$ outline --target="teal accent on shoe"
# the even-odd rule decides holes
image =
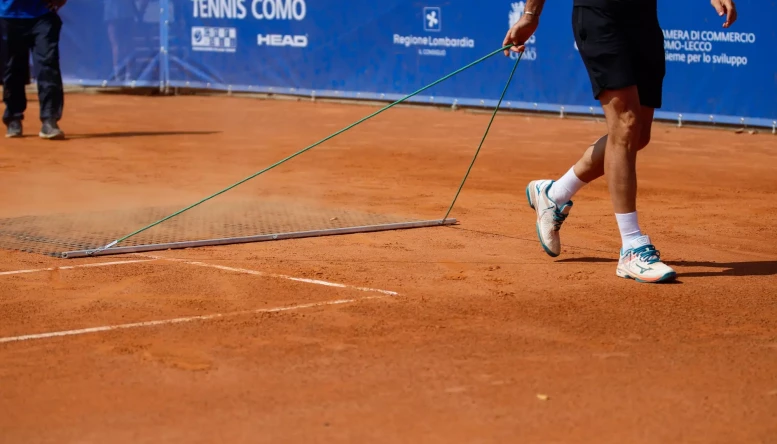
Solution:
[[[570,208],[574,205],[571,200],[562,207],[560,207],[554,202],[556,208],[553,213],[554,225],[556,231],[560,230],[561,226],[568,216],[568,215],[563,213],[563,210],[568,207]]]
[[[555,182],[555,181],[551,180],[548,185],[546,185],[544,189],[542,189],[538,188],[538,193],[543,193],[547,196],[549,201],[553,203],[557,208],[558,209],[560,209],[560,205],[552,199],[549,195],[549,191]]]
[[[550,256],[554,258],[560,256],[557,254],[555,254],[547,248],[542,239],[539,228],[539,224],[537,223],[535,224],[536,228],[536,231],[542,247],[546,253]]]
[[[535,209],[534,205],[532,204],[529,186],[527,186],[526,189],[526,197],[530,207],[533,209]]]
[[[660,252],[656,249],[654,245],[649,244],[638,248],[632,249],[633,253],[639,256],[641,260],[645,262],[650,265],[660,261]]]
[[[638,264],[634,264],[636,267],[640,269],[640,274],[644,274],[647,270],[648,271],[652,270],[652,268],[645,268],[641,266]]]
[[[554,200],[549,196],[549,191],[552,186],[555,182],[551,180],[549,184],[543,189],[537,188],[538,193],[544,193],[547,197],[549,201],[553,203],[556,208],[553,215],[554,223],[555,227],[557,231],[561,228],[561,226],[568,216],[562,212],[568,207],[571,208],[573,207],[573,201],[570,200],[562,205],[560,205]]]

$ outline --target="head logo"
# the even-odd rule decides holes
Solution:
[[[257,34],[257,45],[260,46],[285,47],[304,48],[308,46],[308,38],[304,35],[292,35],[270,34],[262,35],[264,34]]]
[[[441,22],[441,7],[425,7],[423,10],[424,30],[428,32],[440,32],[442,23]]]
[[[509,14],[509,26],[511,27],[517,23],[523,15],[525,10],[525,2],[521,1],[522,2],[515,2],[511,4],[512,9]]]
[[[195,28],[194,30],[193,28],[193,41],[195,44],[201,41],[203,37],[203,33],[201,29],[199,29]]]

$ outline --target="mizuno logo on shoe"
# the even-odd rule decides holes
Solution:
[[[651,267],[645,268],[641,266],[638,264],[634,264],[636,267],[640,269],[640,274],[644,274],[645,272],[653,270],[654,269],[650,268]]]

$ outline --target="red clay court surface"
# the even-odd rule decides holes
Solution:
[[[558,261],[545,256],[535,238],[534,215],[525,203],[524,186],[530,179],[559,177],[604,129],[603,123],[500,114],[455,211],[459,226],[162,252],[154,258],[134,255],[71,261],[0,249],[0,338],[252,310],[251,314],[0,344],[0,443],[276,442],[777,443],[777,219],[775,213],[777,137],[657,125],[652,145],[639,156],[641,222],[680,277],[678,284],[651,286],[618,279],[614,274],[619,241],[604,180],[581,191],[562,233],[564,251]],[[323,137],[372,111],[366,106],[218,97],[161,97],[69,95],[63,128],[72,139],[58,144],[29,137],[0,143],[0,217],[133,208],[193,202]],[[306,199],[340,208],[441,218],[487,123],[487,114],[400,107],[240,188],[235,195]],[[96,267],[81,265],[119,261],[144,261]],[[27,118],[27,133],[37,133],[37,121]],[[76,266],[25,273],[11,272]]]

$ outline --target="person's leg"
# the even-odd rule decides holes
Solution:
[[[623,244],[617,270],[617,276],[634,279],[641,282],[661,282],[671,280],[677,277],[675,271],[661,261],[660,254],[647,235],[643,235],[637,220],[636,201],[636,172],[632,180],[629,174],[615,174],[617,183],[609,185]],[[663,83],[665,72],[664,43],[663,33],[658,22],[657,12],[654,5],[641,5],[631,16],[635,18],[627,33],[632,61],[636,74],[638,99],[643,109],[649,109],[640,121],[642,140],[639,144],[646,145],[650,139],[653,110],[661,107]],[[609,181],[614,180],[610,177],[610,169],[617,169],[617,151],[611,159],[608,146],[605,156],[605,165]]]
[[[548,191],[549,197],[555,202],[569,202],[576,193],[586,185],[591,182],[604,175],[604,152],[608,137],[607,135],[601,137],[586,150],[580,160],[576,163],[561,177],[552,183]]]
[[[601,100],[608,126],[608,136],[604,154],[604,171],[607,176],[609,188],[615,212],[619,214],[636,211],[636,161],[637,153],[640,148],[640,140],[643,124],[637,87],[633,86],[624,89],[604,92],[601,96]]]
[[[628,46],[619,22],[623,12],[621,2],[607,2],[607,7],[574,6],[573,10],[572,25],[576,43],[590,79],[594,98],[598,99],[604,89],[618,89],[636,84],[628,52]],[[559,232],[571,209],[573,195],[589,182],[603,174],[603,154],[609,137],[604,137],[591,146],[581,160],[580,167],[571,168],[559,181],[547,180],[536,180],[529,183],[526,193],[529,204],[537,213],[536,228],[543,249],[552,257],[559,256],[561,249],[561,245]]]
[[[636,206],[636,164],[637,152],[648,144],[652,122],[653,110],[641,107],[637,86],[633,86],[616,90],[604,90],[599,96],[604,110],[608,128],[608,133],[587,149],[582,157],[561,179],[552,183],[547,193],[554,202],[568,202],[576,192],[586,184],[606,174],[611,197],[621,233],[622,244],[626,250],[630,242],[642,235],[637,219]]]
[[[572,205],[571,199],[577,191],[609,170],[617,177],[608,179],[611,191],[615,188],[613,203],[617,211],[632,207],[625,217],[618,217],[623,239],[641,233],[636,218],[636,174],[635,170],[636,152],[645,147],[649,141],[653,112],[660,104],[662,76],[657,76],[658,71],[642,60],[644,50],[639,40],[640,26],[644,13],[635,14],[630,5],[613,2],[604,7],[580,6],[573,8],[572,24],[576,42],[590,78],[594,98],[613,107],[620,103],[623,113],[615,121],[608,115],[608,134],[590,146],[579,161],[557,181],[543,180],[530,182],[526,192],[529,203],[537,213],[537,233],[543,248],[553,257],[560,252],[559,229],[566,218]],[[662,41],[657,40],[649,45],[649,64],[659,66],[664,57],[655,58],[662,50]],[[650,38],[654,35],[663,39],[656,22],[651,25],[651,32],[643,36]],[[619,151],[611,155],[607,152],[614,143]],[[620,166],[616,168],[608,168],[608,163]],[[628,95],[628,103],[622,101]]]
[[[6,44],[7,56],[3,81],[4,85],[3,94],[3,99],[6,106],[3,116],[3,123],[7,125],[19,125],[23,119],[27,104],[25,91],[26,79],[25,75],[28,71],[29,55],[28,20],[22,19],[3,19],[4,23],[3,30],[3,38]],[[12,136],[22,135],[19,127],[19,133]]]
[[[652,113],[643,111],[640,101],[640,96],[637,86],[623,89],[603,92],[601,100],[607,120],[609,137],[605,148],[604,167],[612,202],[622,241],[621,255],[617,269],[618,276],[637,280],[641,282],[659,282],[675,279],[676,273],[661,261],[659,253],[653,245],[649,237],[643,234],[638,221],[636,200],[637,194],[637,181],[636,166],[637,152],[649,142],[650,128],[652,124]]]
[[[603,150],[601,141],[591,151],[590,162],[584,165],[583,173],[595,178],[601,175],[600,165],[603,165],[604,174],[607,178],[611,198],[622,241],[621,255],[617,269],[618,276],[635,279],[641,282],[659,282],[674,279],[676,272],[661,262],[659,253],[652,244],[648,236],[643,234],[638,221],[636,204],[637,188],[636,159],[638,151],[649,143],[654,111],[641,105],[640,94],[637,85],[626,88],[602,91],[600,98],[607,122],[608,132]]]
[[[607,177],[609,190],[619,227],[624,251],[630,248],[630,243],[642,235],[637,219],[636,206],[637,187],[636,168],[636,160],[639,147],[643,124],[637,87],[630,87],[624,89],[612,91],[605,91],[601,96],[601,101],[606,117],[608,128],[608,138],[604,153],[604,172]]]
[[[5,32],[6,22],[4,19],[0,18],[0,85],[3,85],[3,79],[5,71],[5,67],[7,60],[5,37],[6,36]]]
[[[64,101],[63,87],[59,57],[59,44],[62,22],[58,15],[53,12],[37,19],[32,31],[34,40],[33,49],[33,60],[38,68],[38,90],[40,106],[40,118],[43,123],[43,127],[41,131],[41,137],[48,138],[61,138],[62,134],[57,125],[62,116]]]
[[[581,189],[586,185],[605,175],[604,161],[608,135],[604,135],[591,145],[569,171],[552,185],[548,195],[556,202],[568,202]],[[654,109],[648,107],[640,106],[640,118],[642,122],[637,150],[643,150],[650,142]]]
[[[543,249],[553,257],[559,255],[561,246],[558,232],[572,206],[572,197],[587,184],[605,175],[605,152],[610,139],[609,134],[600,138],[586,150],[578,162],[556,181],[546,180],[532,181],[526,191],[529,203],[539,214],[537,229]],[[637,152],[649,145],[654,109],[639,105],[638,117],[640,123],[636,147]],[[637,230],[630,230],[629,240]],[[636,220],[636,214],[628,220]]]

